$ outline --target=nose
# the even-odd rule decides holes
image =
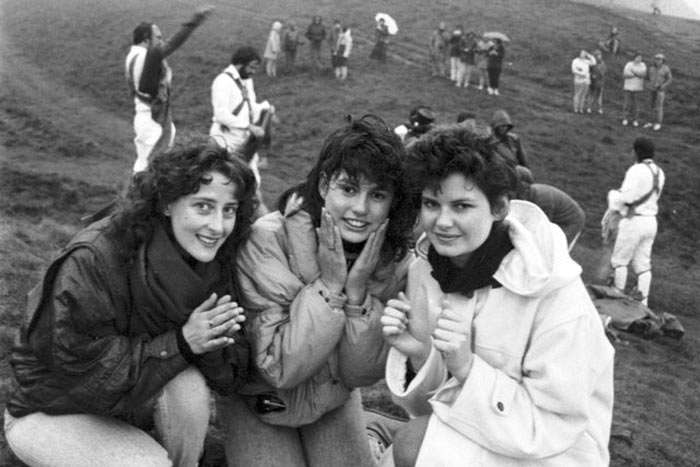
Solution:
[[[435,225],[441,229],[447,229],[452,226],[452,218],[449,213],[448,209],[442,208],[439,213],[437,217]]]
[[[361,216],[366,214],[368,211],[368,194],[363,192],[363,193],[358,194],[355,198],[353,202],[352,209],[353,214]]]
[[[223,234],[224,228],[224,215],[222,210],[215,210],[209,218],[208,227],[214,234],[219,235]]]

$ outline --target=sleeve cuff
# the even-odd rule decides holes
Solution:
[[[188,363],[192,364],[196,362],[198,358],[192,351],[190,346],[185,340],[183,332],[183,328],[182,327],[178,329],[176,336],[177,342],[177,347],[180,353],[183,357]]]

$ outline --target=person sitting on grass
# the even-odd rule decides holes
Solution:
[[[381,319],[384,336],[391,345],[385,378],[394,400],[411,414],[411,420],[397,431],[383,464],[396,466],[535,465],[589,466],[607,465],[613,402],[613,349],[607,339],[598,314],[581,279],[581,267],[569,257],[564,233],[550,222],[538,207],[528,202],[508,199],[516,184],[515,169],[492,150],[486,141],[461,127],[431,131],[407,150],[408,181],[425,235],[416,244],[417,259],[409,268],[407,292],[389,301]]]
[[[30,466],[62,465],[195,466],[202,452],[210,420],[210,387],[224,394],[237,390],[247,379],[249,349],[245,337],[237,332],[245,318],[236,293],[237,287],[232,268],[237,249],[249,230],[256,205],[254,173],[243,162],[229,156],[225,149],[195,144],[155,155],[147,169],[134,176],[126,199],[116,213],[95,223],[78,233],[50,264],[39,284],[29,294],[26,318],[11,357],[17,388],[10,398],[4,415],[6,440],[17,457]],[[154,426],[156,438],[148,434]]]
[[[219,413],[225,426],[225,447],[230,465],[339,466],[373,466],[359,388],[376,383],[383,375],[388,347],[383,340],[379,320],[387,300],[403,290],[410,258],[408,247],[415,214],[404,184],[405,151],[400,141],[380,119],[367,116],[347,123],[326,138],[317,160],[303,184],[293,192],[302,197],[301,209],[274,211],[256,221],[248,242],[238,257],[237,268],[245,308],[249,314],[246,328],[254,350],[255,377],[252,383],[241,391],[242,396],[220,398]]]

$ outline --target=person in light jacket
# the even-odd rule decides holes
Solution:
[[[335,77],[343,82],[347,78],[348,68],[347,64],[353,45],[353,39],[351,33],[351,29],[348,27],[344,27],[338,38],[335,59],[334,69]]]
[[[254,381],[241,391],[242,396],[223,399],[219,407],[226,433],[225,446],[229,465],[342,466],[370,466],[374,464],[366,432],[359,387],[370,385],[382,378],[388,347],[382,337],[380,319],[386,301],[404,288],[407,271],[409,238],[415,217],[404,183],[404,149],[399,139],[377,118],[368,116],[350,122],[327,137],[316,163],[303,184],[292,191],[304,199],[300,209],[276,211],[256,220],[248,243],[243,248],[236,264],[249,322],[246,328],[253,347]]]
[[[573,76],[574,90],[573,101],[574,113],[584,113],[584,109],[591,81],[591,67],[596,65],[596,58],[585,50],[581,50],[579,56],[573,59],[571,65],[571,69]]]
[[[624,94],[623,107],[623,115],[622,126],[628,126],[630,114],[632,117],[632,124],[635,128],[639,125],[640,103],[641,95],[644,88],[644,82],[647,76],[647,68],[640,53],[636,53],[632,61],[627,62],[623,70],[623,90]]]
[[[464,128],[449,128],[427,134],[408,149],[408,182],[420,206],[419,220],[425,234],[416,244],[417,259],[409,268],[407,293],[389,301],[382,318],[383,333],[392,347],[387,361],[386,381],[395,401],[408,411],[412,419],[395,434],[393,446],[384,459],[385,465],[407,466],[522,465],[580,466],[607,465],[613,401],[613,350],[580,276],[582,268],[569,257],[565,238],[537,206],[525,201],[507,200],[515,182],[514,168],[491,151],[482,138]]]
[[[267,76],[276,77],[277,73],[277,61],[281,48],[281,39],[282,23],[276,20],[272,25],[263,55],[265,62],[265,68]]]

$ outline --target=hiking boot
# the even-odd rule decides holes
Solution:
[[[622,125],[625,126],[629,125],[628,124],[628,120],[627,119],[623,119],[622,121]]]
[[[603,115],[604,111],[603,113],[603,109],[599,109],[598,112],[600,115]]]
[[[638,127],[639,125],[638,121],[636,120],[635,119],[632,123],[632,124],[634,127]]]
[[[493,94],[496,95],[500,95],[499,91],[497,88],[493,90]]]
[[[650,128],[654,125],[650,122],[648,122],[642,127],[646,129],[646,128]]]
[[[493,89],[491,87],[487,87],[487,91],[489,95],[493,95]]]
[[[661,128],[661,124],[659,123],[657,123],[653,125],[653,130],[655,131],[659,131]]]

